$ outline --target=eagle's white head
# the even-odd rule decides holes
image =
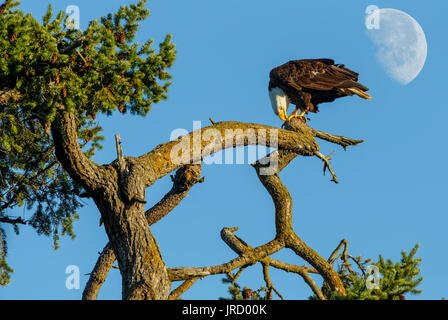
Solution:
[[[279,87],[274,87],[269,89],[269,95],[274,113],[277,115],[284,121],[287,119],[287,110],[289,106],[290,102],[290,100],[284,91]]]

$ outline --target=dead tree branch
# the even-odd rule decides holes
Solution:
[[[200,165],[188,165],[177,170],[176,174],[172,177],[173,185],[171,190],[155,205],[150,209],[146,211],[146,215],[149,225],[151,225],[157,222],[169,213],[186,197],[193,186],[200,181],[201,167]]]
[[[284,299],[283,295],[281,295],[275,287],[274,287],[269,275],[269,264],[262,262],[263,270],[263,274],[266,285],[267,290],[265,299],[268,300],[272,300],[272,291],[274,291],[283,301]]]
[[[355,140],[329,134],[313,129],[298,119],[292,119],[286,126],[286,130],[260,125],[235,122],[219,122],[178,139],[158,146],[151,152],[138,158],[125,158],[133,166],[139,166],[140,179],[146,179],[146,186],[150,186],[157,180],[174,170],[180,168],[173,179],[173,188],[152,208],[145,212],[149,226],[164,217],[184,199],[191,187],[198,182],[201,162],[204,157],[229,147],[244,146],[257,144],[269,146],[275,138],[279,149],[263,161],[259,161],[253,165],[260,180],[270,194],[274,202],[276,211],[276,237],[271,241],[254,249],[246,244],[245,250],[238,249],[235,241],[226,241],[224,237],[228,236],[224,228],[221,234],[225,242],[240,255],[238,257],[220,265],[193,268],[189,267],[168,268],[169,281],[186,281],[170,294],[170,298],[176,298],[190,287],[196,279],[210,275],[228,273],[238,268],[243,269],[247,266],[259,262],[284,270],[300,274],[316,295],[321,299],[325,298],[308,273],[320,273],[333,291],[344,294],[345,290],[340,279],[329,263],[310,248],[294,233],[292,226],[292,198],[278,176],[280,171],[299,155],[320,157],[319,146],[313,137],[317,137],[344,146],[360,144],[363,140]],[[86,286],[85,292],[90,291],[82,296],[95,299],[112,263],[113,250],[106,246],[102,253],[97,263],[101,267],[102,273],[92,272],[98,281],[88,281],[94,285]],[[268,257],[286,246],[298,255],[311,264],[313,268],[291,265]],[[171,151],[182,143],[187,144],[188,163],[172,162]],[[203,134],[210,129],[214,130],[222,139],[205,139],[197,140],[198,133]],[[324,162],[337,182],[336,177],[329,163],[326,157]],[[226,135],[227,130],[233,130],[233,136]],[[107,263],[110,267],[102,268],[100,263]],[[102,255],[108,256],[103,260]]]
[[[245,253],[238,257],[233,259],[226,263],[218,265],[205,267],[189,267],[169,268],[168,271],[169,277],[171,281],[179,281],[189,279],[196,277],[202,277],[219,274],[225,274],[248,264],[254,263],[282,249],[284,245],[282,241],[278,239],[275,239],[252,250]]]
[[[22,224],[26,225],[28,223],[25,221],[20,217],[14,219],[7,217],[2,216],[1,218],[0,216],[0,223],[7,223],[15,225],[18,224]]]
[[[277,171],[273,174],[269,175],[262,174],[263,164],[264,161],[257,161],[254,167],[260,180],[271,196],[275,206],[276,214],[276,227],[277,237],[283,238],[286,246],[314,267],[330,286],[331,290],[343,295],[345,294],[345,289],[341,280],[331,265],[311,248],[295,234],[292,224],[292,199],[286,187],[281,180],[279,176],[280,171],[292,160],[294,156],[291,151],[285,150],[276,151],[279,159]],[[310,127],[299,119],[293,119],[294,121],[287,122],[286,127],[307,136],[313,136],[313,132]],[[318,148],[314,153],[318,152]]]
[[[175,300],[182,294],[188,290],[199,278],[193,278],[185,281],[178,287],[171,292],[168,297],[168,300]]]
[[[356,140],[344,137],[331,134],[311,128],[313,135],[314,136],[318,138],[332,143],[341,145],[344,149],[345,151],[347,146],[355,146],[365,141],[363,140]]]
[[[342,239],[337,248],[333,251],[328,260],[329,263],[333,265],[336,260],[341,259],[347,269],[350,273],[354,273],[349,262],[349,259],[353,260],[357,265],[363,274],[365,274],[364,266],[360,263],[360,261],[348,253],[348,242],[346,239]],[[342,253],[337,256],[336,256],[339,251],[340,251],[342,247],[344,248]]]
[[[312,290],[321,300],[325,300],[325,298],[321,291],[314,281],[309,275],[309,273],[319,273],[316,269],[303,266],[292,265],[279,260],[274,259],[268,256],[258,261],[264,266],[271,266],[282,270],[300,275],[309,286]],[[221,235],[224,240],[229,247],[239,255],[243,254],[246,250],[252,250],[252,247],[245,242],[233,233],[239,229],[235,227],[236,228],[225,228],[221,231]],[[279,294],[272,285],[273,290],[283,299],[280,293]],[[266,278],[266,270],[264,270],[264,275]]]
[[[116,259],[115,254],[110,243],[107,244],[99,255],[99,257],[92,272],[90,274],[89,279],[87,283],[83,292],[82,299],[85,300],[96,300],[100,289],[105,280],[108,273],[113,264]]]

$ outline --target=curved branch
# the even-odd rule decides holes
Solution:
[[[263,274],[267,289],[266,294],[266,300],[272,300],[272,291],[274,291],[283,301],[284,299],[284,298],[273,285],[273,284],[270,278],[269,271],[269,264],[262,262],[263,272]]]
[[[104,167],[97,166],[95,163],[85,156],[80,147],[78,140],[78,131],[75,114],[62,111],[60,111],[51,125],[51,131],[55,148],[56,157],[63,167],[71,177],[74,180],[82,186],[89,192],[96,190],[102,181]]]
[[[340,278],[336,272],[328,262],[324,259],[304,242],[294,233],[290,235],[286,241],[286,246],[295,252],[299,256],[312,265],[324,279],[327,284],[331,287],[331,291],[336,291],[339,295],[345,295],[345,289],[342,282]]]
[[[224,264],[206,267],[198,267],[196,268],[190,267],[168,268],[169,277],[171,281],[176,281],[185,280],[193,278],[219,274],[224,274],[232,271],[233,270],[248,264],[254,263],[280,250],[284,247],[283,241],[279,239],[275,239],[265,244],[244,253],[240,256]]]
[[[272,168],[269,161],[258,161],[253,165],[260,180],[270,194],[274,202],[276,210],[276,238],[271,242],[276,242],[280,246],[287,246],[312,265],[331,287],[335,291],[342,295],[346,294],[345,289],[341,280],[329,263],[308,246],[294,233],[292,225],[292,199],[288,191],[278,176],[279,172],[285,167],[299,154],[310,156],[319,151],[319,146],[314,139],[315,131],[299,120],[294,119],[286,124],[289,132],[278,131],[278,146],[280,150],[273,153],[269,156],[269,160],[277,159],[277,167]],[[221,235],[224,241],[234,249],[240,250],[240,257],[222,265],[210,267],[196,268],[179,268],[169,269],[169,274],[172,281],[189,279],[195,277],[201,277],[213,274],[229,272],[244,265],[269,258],[270,254],[254,256],[250,254],[258,249],[246,250],[238,249],[234,241],[231,241],[231,233],[236,229],[223,229]],[[306,270],[299,269],[302,276],[312,289],[321,299],[325,298]],[[330,135],[333,142],[344,145],[348,143],[347,138]],[[161,166],[161,173],[173,164],[168,163],[166,166]],[[154,149],[161,152],[167,145]],[[200,155],[206,154],[201,144]],[[236,124],[234,123],[219,123],[224,126]],[[217,147],[224,145],[222,141],[218,141]],[[292,129],[298,135],[290,135]],[[267,168],[266,163],[269,163],[269,171],[263,170]],[[245,145],[249,144],[250,140],[244,140]],[[251,259],[241,259],[251,255]],[[362,141],[349,141],[354,144]],[[190,134],[188,142],[193,138]],[[214,128],[220,124],[214,124]],[[290,145],[295,142],[295,146]]]
[[[274,259],[268,256],[258,261],[263,264],[265,281],[267,273],[265,269],[268,265],[288,272],[295,273],[301,276],[315,294],[322,300],[326,300],[326,299],[322,292],[314,281],[308,273],[319,273],[316,269],[303,266],[292,265],[279,260]],[[238,237],[233,234],[238,228],[234,228],[224,228],[221,232],[222,237],[226,243],[233,250],[240,255],[249,250],[253,248]],[[281,295],[277,291],[276,293],[283,299]]]
[[[316,295],[320,300],[327,300],[326,298],[320,289],[310,275],[306,271],[300,276],[302,276],[304,280],[309,286]]]
[[[93,270],[90,274],[89,279],[87,283],[83,292],[82,299],[85,300],[96,300],[100,289],[105,280],[108,273],[113,264],[116,259],[116,256],[109,241],[100,254],[98,259]]]
[[[182,294],[190,288],[199,278],[193,278],[185,281],[178,287],[171,292],[168,297],[168,300],[175,300]]]
[[[227,245],[235,252],[240,255],[249,250],[253,250],[253,248],[233,233],[239,229],[236,227],[234,228],[224,228],[221,232],[221,236]],[[258,261],[264,263],[265,263],[273,267],[289,272],[296,273],[300,275],[304,272],[311,273],[319,273],[316,269],[304,266],[300,266],[289,264],[268,256]]]
[[[336,255],[340,250],[344,246],[343,255],[347,256],[347,250],[348,242],[346,239],[342,239],[339,244],[331,254],[327,261],[331,264],[333,264],[341,255],[337,257],[336,256]]]
[[[365,141],[363,140],[356,140],[344,137],[331,134],[311,128],[312,132],[313,132],[313,136],[329,142],[341,145],[344,149],[344,150],[349,146],[355,146]]]
[[[280,171],[289,163],[289,159],[295,155],[288,155],[288,153],[296,153],[288,150],[278,150],[279,155],[278,159],[285,159],[285,166],[279,161],[278,171],[273,174],[269,175],[260,174],[262,166],[259,160],[254,167],[260,180],[271,196],[275,205],[276,215],[276,224],[277,236],[281,236],[284,238],[286,247],[290,248],[298,255],[317,269],[322,276],[332,289],[342,295],[345,295],[345,289],[341,280],[330,264],[296,235],[292,226],[292,199],[286,187],[281,180],[279,176]],[[298,119],[295,121],[290,121],[287,124],[291,129],[305,133],[310,132],[307,125]]]
[[[188,194],[190,190],[196,183],[200,181],[201,167],[200,165],[187,165],[187,166],[180,168],[172,178],[173,182],[173,187],[160,201],[145,213],[150,226],[164,217],[174,209]]]
[[[25,221],[20,217],[13,219],[8,217],[2,216],[0,216],[0,223],[7,223],[15,225],[18,224],[22,224],[26,225],[28,223]]]
[[[239,146],[258,145],[271,146],[293,151],[297,154],[308,156],[312,156],[314,152],[319,150],[319,146],[311,134],[306,134],[264,125],[229,121],[230,122],[220,122],[208,127],[202,128],[179,138],[173,141],[159,145],[150,152],[136,159],[144,169],[146,182],[147,187],[151,185],[157,180],[168,174],[177,168],[187,164],[199,164],[201,160],[210,155],[225,149]],[[181,159],[177,156],[173,158],[172,153],[178,150],[183,150]]]

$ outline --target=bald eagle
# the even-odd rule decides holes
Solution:
[[[371,100],[371,96],[365,92],[369,89],[358,82],[358,73],[352,71],[339,64],[335,64],[333,60],[329,59],[307,59],[303,60],[294,60],[272,69],[270,73],[269,94],[274,112],[277,115],[284,121],[297,117],[303,118],[307,112],[318,112],[318,103],[331,102],[338,98],[355,94],[365,99]],[[290,103],[296,105],[295,111],[288,117],[286,112]],[[297,114],[300,109],[301,113]]]

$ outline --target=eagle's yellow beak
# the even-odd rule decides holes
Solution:
[[[285,109],[282,108],[280,113],[279,114],[280,119],[284,121],[286,121],[288,118],[287,114]]]

